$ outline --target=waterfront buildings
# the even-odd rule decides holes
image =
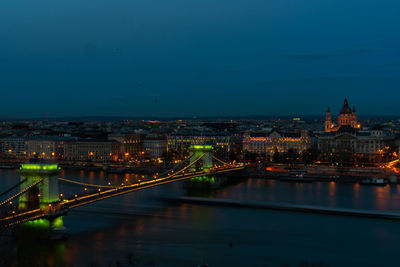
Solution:
[[[150,158],[155,159],[157,159],[161,157],[167,150],[167,139],[165,136],[155,135],[147,135],[142,141],[143,148],[144,154]]]
[[[132,158],[138,155],[142,152],[143,152],[142,141],[143,135],[132,133],[114,133],[108,135],[108,140],[112,140],[117,141],[120,145],[120,150],[121,158],[128,159]]]
[[[18,136],[14,135],[12,136],[8,136],[0,138],[0,150],[3,158],[21,158],[25,157],[26,152],[25,147],[25,138],[21,136]]]
[[[104,161],[115,160],[129,162],[136,165],[157,160],[172,164],[185,159],[189,153],[188,148],[192,145],[212,145],[214,155],[226,161],[243,160],[243,156],[252,155],[246,159],[273,160],[273,155],[279,153],[283,163],[289,156],[284,154],[289,153],[301,163],[304,155],[313,154],[312,160],[307,160],[308,163],[319,161],[326,163],[335,164],[345,155],[349,162],[379,162],[399,153],[400,120],[395,118],[365,118],[362,122],[362,128],[354,108],[351,110],[346,99],[336,124],[329,113],[325,120],[313,115],[300,118],[273,118],[236,120],[194,120],[162,121],[129,120],[123,121],[82,121],[60,122],[42,121],[4,122],[0,124],[0,157],[7,161],[21,162],[26,160],[55,161],[66,164],[70,161],[72,165],[79,161]]]
[[[25,157],[28,159],[33,159],[54,160],[62,160],[64,156],[64,147],[65,141],[70,140],[65,138],[54,136],[33,136],[35,137],[30,137],[26,139],[25,144],[25,151],[26,149]]]
[[[64,148],[64,159],[71,161],[95,161],[102,162],[113,161],[117,161],[120,153],[120,143],[113,140],[79,140],[77,141],[69,141],[65,143]]]

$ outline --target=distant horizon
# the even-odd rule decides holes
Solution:
[[[235,116],[167,116],[100,116],[73,116],[51,117],[40,117],[8,118],[0,116],[0,120],[5,121],[50,121],[71,121],[90,120],[94,121],[98,120],[103,121],[110,121],[133,120],[162,120],[166,121],[177,120],[200,120],[205,119],[214,120],[223,119],[227,120],[232,119],[252,119],[256,120],[281,119],[290,120],[296,118],[300,118],[301,121],[306,120],[318,119],[319,120],[325,120],[325,115],[311,115],[313,114],[305,115],[271,115],[251,114],[253,115]],[[400,119],[400,115],[362,115],[357,117],[362,120],[375,119]],[[332,118],[335,119],[339,116],[332,114]]]

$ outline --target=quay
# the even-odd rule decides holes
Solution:
[[[284,164],[270,164],[263,166],[253,166],[247,170],[247,174],[251,177],[255,178],[276,179],[289,176],[291,170],[294,170],[305,173],[306,178],[311,178],[316,181],[330,181],[356,183],[359,182],[367,177],[374,177],[387,179],[390,183],[395,184],[400,182],[400,175],[394,171],[393,167],[390,162],[389,164],[378,167],[342,167],[318,165],[304,165],[298,164],[294,165]]]
[[[246,208],[263,209],[283,211],[296,212],[320,214],[333,215],[346,216],[370,218],[377,219],[400,220],[400,212],[354,209],[342,208],[336,208],[320,206],[297,204],[273,202],[260,202],[225,199],[214,198],[192,197],[182,197],[175,199],[166,199],[169,201],[176,202],[180,202],[203,205],[210,205],[234,207]]]

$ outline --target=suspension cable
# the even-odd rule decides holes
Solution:
[[[43,178],[35,182],[21,191],[16,194],[15,195],[0,203],[0,207],[1,206],[9,202],[15,198],[21,195],[32,188],[34,186],[42,182],[43,180]]]
[[[100,185],[85,183],[71,180],[59,177],[58,180],[69,183],[85,186],[89,187],[104,188],[114,189],[115,188],[119,188],[122,186],[112,186]],[[173,174],[165,177],[163,178],[170,178],[177,175],[178,174],[188,168],[194,164],[204,156],[206,154],[204,154],[201,156],[193,162],[184,168]]]
[[[173,171],[179,167],[181,165],[182,165],[190,159],[192,157],[189,157],[187,158],[183,161],[181,162],[177,165],[170,169],[166,171],[165,171],[159,175],[160,177],[164,176],[164,175],[169,173],[169,172]]]
[[[205,153],[204,153],[194,161],[184,168],[175,173],[171,175],[166,177],[166,178],[170,178],[176,176],[176,175],[190,167],[198,161],[205,156]]]
[[[121,186],[111,186],[101,185],[91,184],[75,181],[59,177],[58,180],[65,182],[70,183],[81,185],[89,187],[104,188],[117,188]]]
[[[212,158],[226,165],[229,165],[230,163],[225,162],[219,159],[213,155],[212,154]]]
[[[2,193],[1,192],[0,196],[1,198],[4,194],[5,195],[16,188],[17,187],[23,183],[28,179],[26,178],[24,179],[15,185],[8,189]]]

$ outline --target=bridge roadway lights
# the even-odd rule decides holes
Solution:
[[[213,146],[209,145],[191,145],[189,148],[190,153],[189,158],[190,156],[190,163],[192,163],[201,157],[202,157],[199,161],[201,165],[200,169],[205,172],[209,172],[209,171],[213,166],[212,156]],[[197,163],[195,163],[190,167],[190,171],[196,171],[196,167]]]
[[[66,229],[63,224],[63,217],[66,213],[66,211],[57,211],[52,203],[59,201],[59,196],[58,179],[61,169],[58,164],[40,163],[24,163],[19,169],[20,177],[20,181],[27,180],[20,185],[20,191],[37,181],[43,178],[43,181],[30,189],[19,197],[19,210],[27,210],[39,208],[47,214],[44,218],[26,222],[18,226],[20,232],[30,234],[34,233],[46,238],[55,239],[65,238],[67,234]]]

